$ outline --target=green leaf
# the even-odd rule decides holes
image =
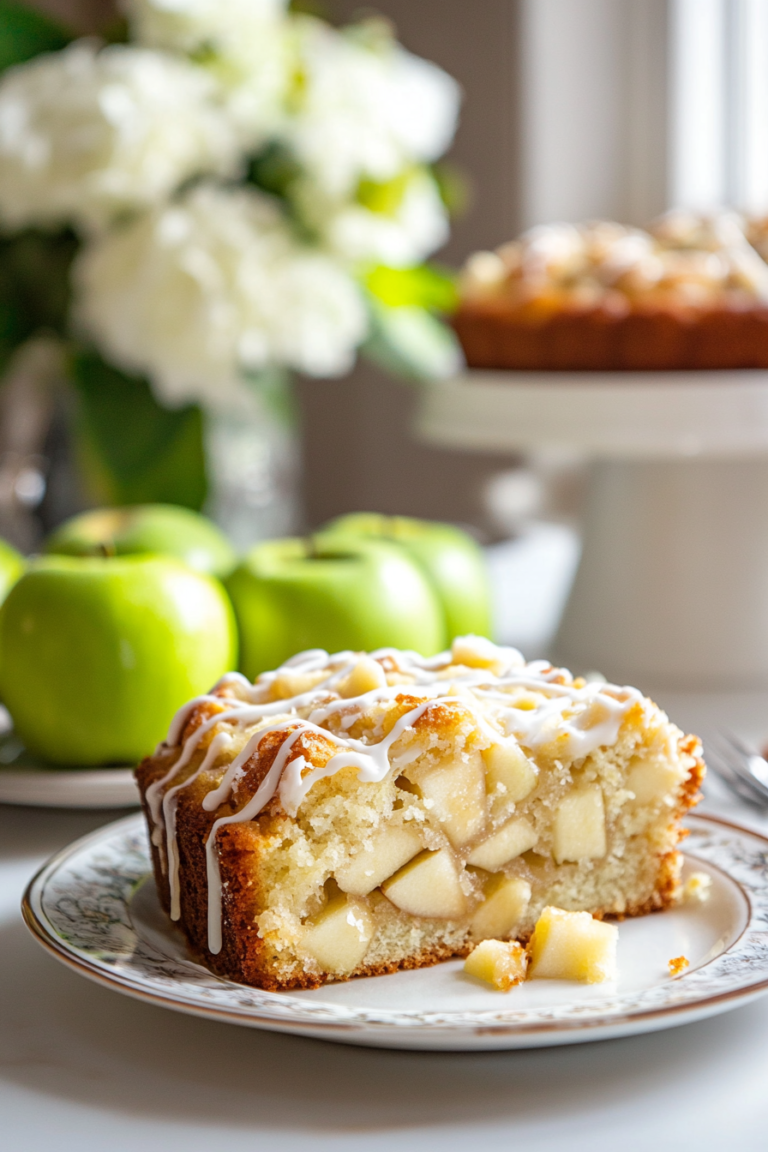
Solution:
[[[387,370],[410,379],[420,381],[447,378],[461,367],[462,357],[456,337],[450,328],[424,309],[413,307],[386,307],[373,303],[371,307],[371,334],[362,349],[363,353]]]
[[[65,334],[70,296],[70,269],[79,245],[76,235],[70,230],[53,233],[26,230],[9,236],[0,237],[0,284],[5,285],[5,291],[12,295],[18,308],[26,318],[26,323],[33,329],[43,327]]]
[[[40,330],[50,331],[65,336],[70,292],[70,266],[77,248],[77,240],[72,232],[63,232],[50,235],[33,231],[27,231],[0,239],[0,374],[4,369],[8,359],[16,346]]]
[[[251,159],[249,163],[246,179],[260,189],[283,200],[288,196],[291,186],[301,174],[301,167],[288,147],[278,142],[269,142],[265,148]]]
[[[292,15],[307,15],[324,21],[330,23],[334,23],[333,5],[328,3],[323,0],[290,0],[289,6],[289,10]]]
[[[105,27],[99,29],[100,38],[106,43],[111,44],[124,44],[130,42],[130,29],[128,21],[125,17],[118,15],[113,17],[107,23]]]
[[[94,497],[105,502],[118,505],[150,502],[171,503],[200,510],[207,494],[202,413],[196,405],[170,411],[157,403],[146,380],[128,376],[108,365],[94,351],[78,350],[72,358],[72,380],[79,398],[77,428],[83,466]]]
[[[369,179],[362,179],[358,185],[355,197],[356,201],[371,212],[394,216],[401,206],[414,173],[412,168],[405,168],[396,176],[386,181],[376,181]]]
[[[447,313],[454,311],[458,303],[458,293],[455,274],[434,265],[422,265],[404,268],[379,265],[368,271],[363,278],[364,287],[378,302],[388,307],[416,307],[438,312]]]
[[[471,180],[465,172],[450,161],[441,160],[431,166],[431,173],[437,185],[439,194],[451,218],[455,219],[464,216],[473,203],[473,192]]]
[[[0,274],[0,378],[1,378],[16,347],[22,343],[31,334],[24,323],[24,318]]]
[[[14,65],[23,63],[41,53],[62,50],[73,38],[73,34],[56,21],[19,3],[14,3],[9,0],[0,0],[0,71]]]

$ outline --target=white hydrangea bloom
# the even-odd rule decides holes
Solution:
[[[175,405],[195,399],[210,406],[225,402],[241,389],[243,372],[257,371],[268,364],[279,364],[317,376],[337,375],[351,367],[357,346],[367,333],[367,314],[357,284],[332,258],[298,245],[275,202],[253,190],[199,185],[177,203],[168,205],[93,240],[80,255],[74,272],[77,295],[75,319],[109,359],[126,370],[148,375],[163,403]]]
[[[157,203],[193,173],[233,171],[238,153],[234,133],[224,115],[210,102],[214,85],[206,73],[186,62],[148,50],[116,45],[99,50],[93,43],[81,40],[59,53],[44,55],[7,72],[0,81],[0,222],[9,227],[74,223],[88,230],[102,225],[119,212]]]
[[[285,119],[285,107],[292,77],[292,62],[288,36],[282,23],[271,22],[242,32],[237,36],[218,45],[218,50],[206,59],[205,68],[218,85],[222,104],[246,151],[252,152],[266,141],[282,132]]]
[[[391,131],[405,153],[417,161],[430,162],[438,159],[449,147],[456,131],[461,97],[460,87],[452,77],[433,63],[395,46],[390,63],[390,96],[386,113]]]
[[[290,84],[292,63],[289,51],[288,23],[285,18],[286,0],[123,0],[136,40],[151,47],[188,54],[216,80],[222,101],[246,148],[252,150],[277,131],[283,115],[285,98]]]
[[[446,150],[455,131],[459,102],[459,88],[455,81],[435,65],[407,53],[389,37],[362,28],[341,33],[314,19],[295,20],[299,84],[294,96],[296,111],[284,129],[295,153],[321,191],[333,197],[352,196],[361,177],[384,182],[394,177],[405,165],[434,160]]]
[[[123,0],[122,7],[128,17],[135,40],[152,47],[184,52],[195,52],[205,47],[251,34],[266,22],[278,20],[286,12],[288,0]]]
[[[329,249],[348,261],[373,261],[393,266],[407,266],[420,262],[447,241],[449,234],[449,218],[436,183],[427,171],[417,169],[391,181],[392,193],[390,198],[387,185],[382,188],[381,203],[377,204],[375,196],[363,197],[365,202],[355,201],[329,202],[318,196],[313,184],[306,183],[295,191],[303,218],[316,229]]]

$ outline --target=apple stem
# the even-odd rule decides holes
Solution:
[[[307,559],[317,559],[319,555],[315,537],[311,535],[305,538],[305,546]]]
[[[116,554],[116,549],[113,541],[106,542],[104,541],[100,541],[98,547],[100,555],[104,558],[113,558]]]

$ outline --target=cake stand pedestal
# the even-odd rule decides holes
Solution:
[[[768,688],[768,371],[644,373],[538,373],[479,370],[429,387],[423,394],[415,428],[424,440],[457,448],[494,451],[562,448],[581,451],[592,460],[583,527],[583,555],[551,656],[578,670],[598,669],[612,679],[681,690]]]

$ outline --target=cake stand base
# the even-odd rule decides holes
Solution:
[[[682,690],[768,687],[768,373],[760,371],[596,374],[475,371],[425,391],[415,426],[420,437],[457,448],[519,451],[560,447],[579,451],[594,462],[583,526],[582,559],[551,655],[577,671],[599,670],[611,679]]]
[[[553,657],[570,667],[599,670],[612,679],[678,688],[745,687],[768,684],[768,463],[764,460],[689,460],[657,461],[597,461],[592,466],[584,519],[582,558],[553,648]]]

